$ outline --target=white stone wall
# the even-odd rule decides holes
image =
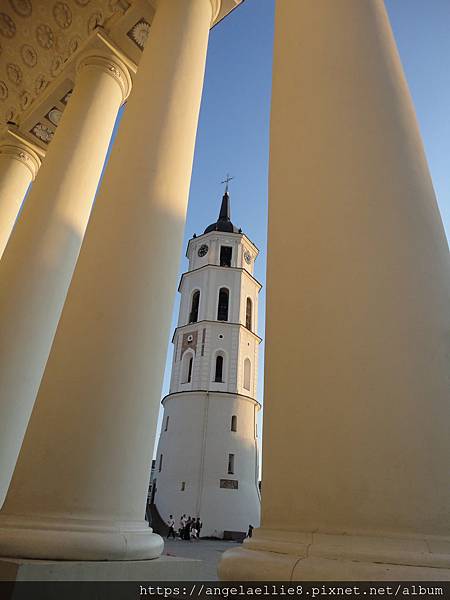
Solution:
[[[172,513],[177,524],[182,513],[193,516],[200,516],[204,526],[201,535],[222,537],[224,530],[246,531],[249,524],[259,525],[260,507],[258,487],[258,464],[257,441],[255,434],[258,404],[249,398],[212,392],[193,392],[170,395],[165,398],[163,425],[156,457],[156,490],[155,502],[162,517],[167,520]],[[238,489],[225,489],[220,487],[220,479],[238,481]],[[227,473],[229,453],[235,454],[235,474]],[[237,418],[237,432],[231,431],[231,419],[234,414]],[[159,468],[161,454],[163,458],[161,472]],[[169,419],[167,432],[165,426],[167,415]],[[186,487],[182,491],[183,481]]]

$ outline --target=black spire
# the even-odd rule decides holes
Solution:
[[[214,231],[219,231],[231,233],[240,233],[239,229],[232,224],[230,216],[231,215],[230,204],[230,197],[226,188],[226,190],[222,198],[222,200],[218,220],[207,227],[204,232],[205,234]]]
[[[224,220],[227,221],[231,221],[230,214],[230,200],[228,192],[226,191],[223,196],[220,210],[219,215],[218,221]]]

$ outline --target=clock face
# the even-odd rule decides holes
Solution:
[[[250,264],[252,260],[252,256],[251,255],[247,250],[244,255],[244,258],[248,265],[249,264]]]
[[[204,244],[200,246],[200,247],[198,250],[198,256],[200,257],[204,257],[207,253],[209,249],[208,245]]]

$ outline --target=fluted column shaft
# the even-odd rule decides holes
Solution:
[[[118,59],[101,55],[87,55],[80,61],[74,90],[47,153],[46,157],[14,229],[0,264],[0,506],[6,493],[41,379],[78,255],[119,108],[131,87],[127,70]]]
[[[241,549],[226,554],[220,569],[223,578],[331,580],[450,578],[450,489],[448,483],[450,400],[450,268],[449,253],[411,101],[383,1],[281,0],[277,1],[270,148],[269,217],[262,504],[262,526]]]
[[[162,542],[145,523],[144,516],[166,353],[184,227],[210,25],[213,15],[211,0],[161,0],[158,6],[134,85],[97,199],[5,506],[0,531],[0,553],[53,558],[99,559],[152,558],[162,553]],[[26,540],[13,526],[19,522],[26,531]]]
[[[6,138],[0,144],[0,259],[1,259],[29,185],[34,179],[41,164],[39,156],[27,145],[16,140]]]

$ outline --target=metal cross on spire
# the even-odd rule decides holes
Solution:
[[[225,180],[222,181],[221,184],[226,184],[225,191],[225,193],[228,193],[228,185],[230,181],[234,179],[234,177],[231,177],[229,173],[227,173]]]

